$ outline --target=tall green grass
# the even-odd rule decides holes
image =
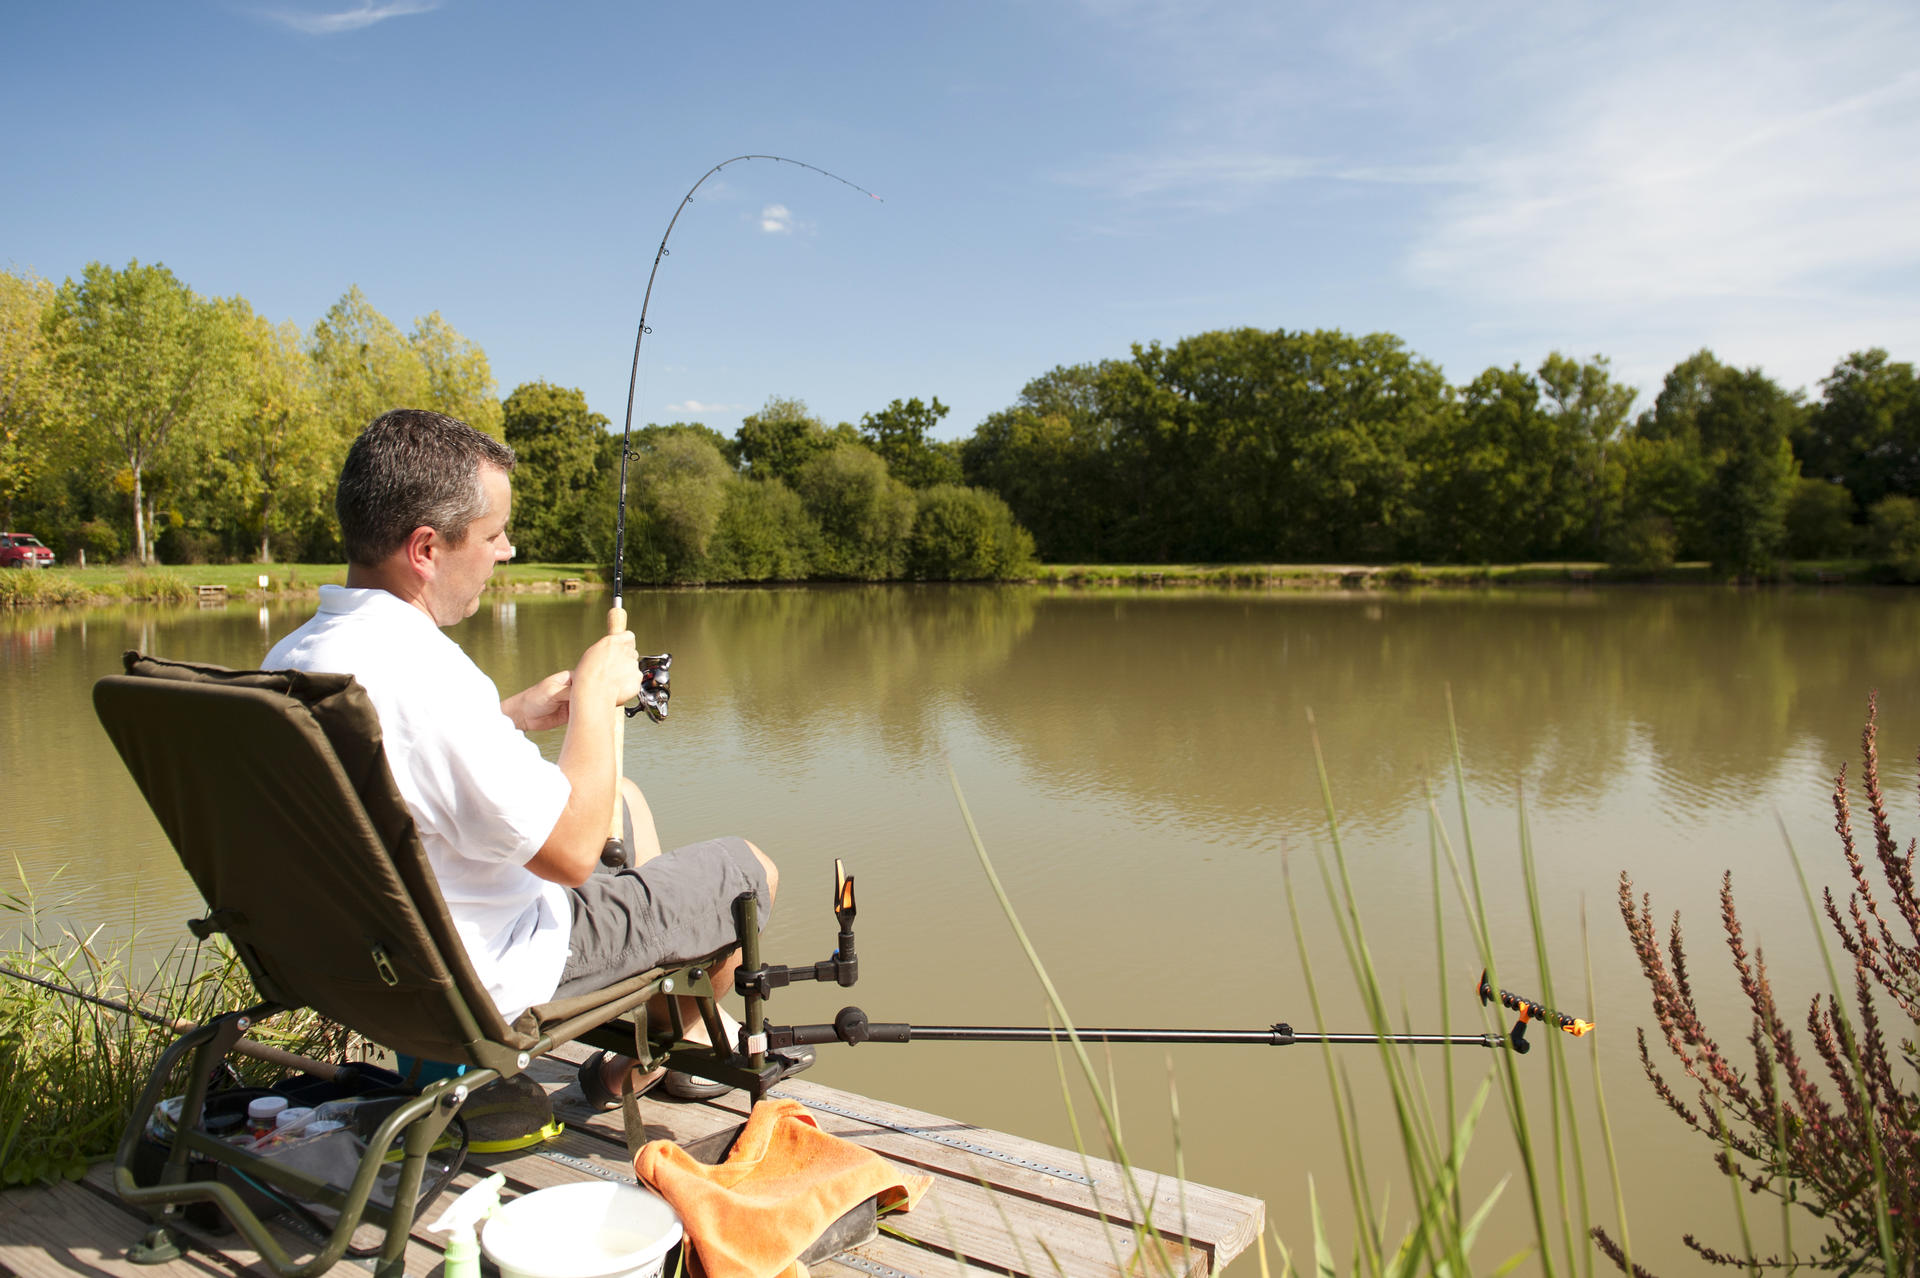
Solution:
[[[79,603],[89,602],[93,593],[68,574],[55,570],[34,570],[8,569],[0,571],[0,608]]]
[[[178,1036],[175,1030],[0,972],[0,1187],[81,1178],[90,1162],[112,1153],[130,1109],[164,1049]],[[22,878],[20,889],[0,898],[0,908],[20,940],[0,951],[0,966],[36,980],[135,1008],[167,1021],[192,1023],[259,1002],[243,969],[229,949],[214,944],[175,948],[156,961],[134,962],[131,941],[105,945],[98,930],[83,934],[50,922],[39,895]],[[251,1029],[252,1038],[316,1060],[343,1060],[354,1041],[344,1029],[309,1012],[282,1015]],[[234,1056],[243,1085],[264,1085],[275,1077],[275,1067]]]

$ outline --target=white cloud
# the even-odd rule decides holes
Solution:
[[[1511,124],[1447,162],[1458,183],[1431,204],[1403,257],[1408,280],[1465,306],[1501,313],[1516,327],[1570,326],[1585,336],[1580,346],[1609,350],[1622,370],[1639,361],[1665,364],[1704,344],[1739,365],[1759,364],[1788,386],[1811,384],[1851,349],[1920,342],[1910,289],[1920,262],[1920,173],[1909,159],[1920,152],[1920,24],[1902,8],[1855,6],[1804,11],[1762,8],[1746,22],[1690,12],[1640,20],[1584,48],[1553,85],[1512,104]]]
[[[266,11],[266,16],[303,33],[319,35],[337,34],[361,29],[391,18],[429,12],[439,7],[440,0],[363,0],[357,7],[330,13],[317,13],[276,10]]]
[[[1642,0],[1541,8],[1508,0],[1470,0],[1423,17],[1381,0],[1350,0],[1339,6],[1239,6],[1217,0],[1080,0],[1113,37],[1108,53],[1157,105],[1140,116],[1153,123],[1127,151],[1081,162],[1062,179],[1108,198],[1094,218],[1115,233],[1166,235],[1157,213],[1270,214],[1279,228],[1297,208],[1348,210],[1344,251],[1372,255],[1360,268],[1409,286],[1408,311],[1444,309],[1450,331],[1507,343],[1529,363],[1551,348],[1613,354],[1616,369],[1660,371],[1700,345],[1797,386],[1816,382],[1845,352],[1875,343],[1911,354],[1920,344],[1920,308],[1912,304],[1920,251],[1920,14],[1908,0],[1846,0],[1814,8],[1788,0],[1712,0],[1685,6]]]
[[[1900,158],[1920,153],[1920,71],[1868,74],[1862,82],[1844,74],[1785,74],[1764,65],[1774,51],[1749,49],[1717,66],[1687,50],[1585,92],[1547,128],[1477,149],[1462,164],[1463,189],[1441,200],[1407,258],[1416,280],[1513,299],[1648,304],[1691,298],[1749,296],[1791,289],[1826,289],[1865,272],[1920,263],[1920,174]]]
[[[727,413],[745,411],[748,406],[744,404],[710,403],[692,399],[666,405],[666,411],[676,414],[694,415]]]
[[[790,234],[794,228],[793,217],[788,207],[783,204],[775,203],[764,206],[759,216],[759,226],[763,232],[771,234]]]

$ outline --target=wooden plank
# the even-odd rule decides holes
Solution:
[[[197,1228],[178,1215],[169,1225],[181,1242],[210,1263],[220,1265],[226,1272],[272,1274],[272,1269],[236,1230],[218,1234]],[[284,1214],[263,1222],[277,1243],[295,1259],[315,1255],[324,1239]],[[408,1274],[427,1274],[440,1265],[442,1249],[414,1239],[409,1241],[404,1266]],[[124,1214],[128,1210],[113,1190],[111,1164],[103,1163],[93,1168],[81,1185]],[[375,1261],[345,1258],[335,1266],[335,1272],[353,1273],[356,1268],[371,1271]],[[371,1245],[380,1242],[382,1231],[376,1226],[364,1226],[357,1236]],[[147,1266],[134,1267],[135,1276],[151,1272]]]
[[[910,1278],[946,1278],[971,1272],[963,1261],[928,1251],[884,1234],[876,1240],[843,1254],[868,1263],[885,1267]],[[810,1274],[818,1278],[874,1278],[872,1270],[831,1258],[809,1267]],[[1058,1274],[1048,1270],[1045,1278],[1059,1278]]]
[[[18,1278],[73,1278],[77,1275],[118,1278],[229,1278],[232,1270],[191,1254],[179,1260],[157,1265],[137,1265],[126,1259],[125,1251],[148,1231],[148,1220],[125,1210],[117,1201],[106,1202],[81,1184],[65,1182],[52,1187],[15,1188],[0,1196],[0,1272]]]
[[[824,1101],[901,1126],[928,1128],[1020,1158],[1090,1176],[1091,1187],[903,1134],[887,1137],[885,1129],[856,1123],[824,1110],[815,1112],[824,1129],[845,1136],[857,1133],[878,1152],[926,1170],[986,1180],[996,1187],[1063,1205],[1071,1210],[1131,1221],[1144,1214],[1128,1205],[1147,1207],[1162,1233],[1179,1234],[1184,1196],[1186,1228],[1197,1241],[1239,1253],[1257,1237],[1264,1223],[1264,1204],[1257,1199],[1190,1182],[1183,1187],[1176,1178],[1136,1168],[1138,1195],[1127,1186],[1125,1171],[1112,1162],[1018,1137],[795,1078],[784,1081],[776,1090],[802,1100]],[[575,1063],[550,1057],[535,1064],[548,1066],[537,1078],[560,1089],[551,1095],[556,1109],[574,1123],[609,1132],[617,1140],[621,1131],[618,1113],[596,1116],[568,1103],[579,1094],[561,1084],[572,1083]],[[706,1125],[688,1135],[676,1129],[688,1119],[669,1120],[671,1114],[700,1108],[642,1100],[642,1119],[678,1140],[692,1139],[714,1129]],[[744,1121],[747,1108],[745,1092],[733,1092],[707,1104],[733,1113],[735,1122]]]
[[[1009,1134],[991,1131],[871,1098],[853,1095],[795,1078],[784,1081],[775,1091],[803,1101],[822,1101],[902,1127],[927,1129],[1005,1154],[1089,1176],[1091,1186],[819,1109],[813,1110],[823,1130],[850,1139],[889,1158],[937,1174],[986,1185],[1001,1192],[1055,1205],[1070,1213],[1129,1225],[1151,1223],[1164,1239],[1184,1238],[1211,1256],[1213,1268],[1220,1268],[1252,1244],[1264,1226],[1264,1205],[1260,1200],[1136,1169],[1132,1183],[1118,1165]],[[738,1091],[711,1103],[745,1116],[746,1096]]]
[[[1139,1240],[1126,1222],[1103,1222],[1089,1214],[1064,1212],[1045,1199],[996,1191],[970,1175],[935,1166],[935,1185],[915,1212],[889,1218],[891,1226],[933,1252],[1009,1273],[1054,1274],[1056,1262],[1072,1275],[1116,1275],[1134,1271]],[[641,1113],[651,1135],[665,1131],[683,1143],[744,1121],[745,1093],[737,1093],[702,1105],[641,1101]],[[620,1130],[608,1116],[593,1115],[562,1138],[558,1152],[626,1175],[629,1171]],[[1163,1251],[1168,1263],[1148,1266],[1152,1272],[1198,1275],[1210,1272],[1212,1248],[1163,1241],[1147,1244]],[[505,1167],[497,1162],[492,1166],[532,1186],[580,1178],[552,1160],[536,1154]],[[846,1101],[868,1104],[867,1099],[834,1092]],[[944,1270],[953,1260],[941,1259],[938,1266]]]
[[[924,1128],[1019,1158],[1087,1176],[1091,1186],[815,1108],[823,1129],[855,1141],[894,1161],[943,1178],[1058,1209],[1047,1231],[1061,1230],[1075,1217],[1089,1221],[1097,1239],[1102,1228],[1130,1227],[1148,1220],[1176,1256],[1183,1238],[1204,1255],[1207,1269],[1219,1269],[1254,1243],[1264,1226],[1264,1204],[1257,1199],[1136,1169],[1131,1188],[1124,1170],[1108,1160],[1091,1158],[1006,1133],[995,1132],[796,1078],[776,1089],[803,1101],[824,1102],[903,1127]],[[747,1094],[735,1091],[701,1106],[641,1101],[649,1138],[662,1134],[684,1142],[746,1117]],[[557,1112],[565,1112],[576,1127],[610,1140],[624,1153],[619,1115],[595,1115],[568,1103],[579,1095],[572,1087],[574,1063],[554,1060],[547,1075]],[[995,1210],[992,1199],[969,1203],[968,1211]],[[728,1115],[719,1121],[700,1113],[707,1108]],[[1112,1264],[1104,1242],[1097,1250]],[[1025,1222],[1032,1208],[1016,1213]],[[1131,1238],[1120,1254],[1131,1254]]]

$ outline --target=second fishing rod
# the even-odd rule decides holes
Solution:
[[[1454,1034],[1300,1031],[1283,1022],[1252,1030],[981,1025],[969,1026],[873,1022],[860,1007],[842,1007],[830,1023],[779,1025],[766,1023],[765,1004],[775,990],[806,981],[850,987],[858,981],[860,964],[853,927],[857,913],[853,878],[836,859],[833,910],[838,927],[835,949],[828,959],[802,966],[768,965],[760,959],[758,900],[751,892],[737,898],[734,905],[741,957],[733,988],[745,997],[745,1021],[732,1048],[702,1048],[674,1055],[676,1068],[750,1090],[757,1100],[786,1075],[802,1066],[783,1049],[831,1043],[990,1042],[1233,1045],[1282,1047],[1307,1044],[1472,1047],[1527,1053],[1532,1048],[1526,1032],[1535,1021],[1579,1038],[1595,1029],[1592,1023],[1495,986],[1484,970],[1475,991],[1483,1005],[1497,1004],[1518,1014],[1508,1031]],[[726,1041],[709,1025],[715,1044]]]

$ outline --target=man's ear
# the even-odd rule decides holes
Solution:
[[[435,528],[423,525],[413,530],[402,545],[402,557],[408,568],[421,580],[431,580],[436,573],[439,554],[443,546],[440,536]]]

